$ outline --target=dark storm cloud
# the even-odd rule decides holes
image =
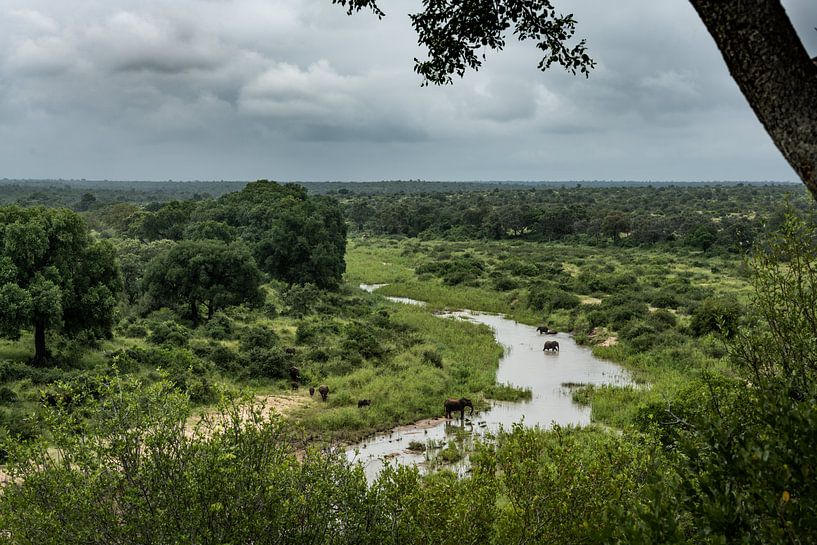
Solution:
[[[619,0],[613,8],[593,0],[560,1],[575,14],[599,66],[588,81],[559,72],[537,73],[537,51],[529,44],[510,44],[506,52],[490,54],[485,68],[446,88],[421,88],[411,69],[413,56],[421,56],[405,15],[420,2],[382,1],[388,15],[382,22],[363,14],[350,18],[328,1],[286,0],[87,0],[81,1],[9,0],[0,24],[0,177],[175,178],[378,179],[382,178],[481,179],[791,179],[790,172],[729,77],[719,53],[687,1]],[[817,54],[817,6],[809,0],[786,1],[787,9],[812,56]]]

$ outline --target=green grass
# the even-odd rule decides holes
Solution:
[[[587,271],[603,274],[632,275],[641,286],[655,290],[687,280],[693,289],[707,289],[716,296],[726,296],[747,304],[751,287],[739,272],[742,263],[739,255],[708,255],[698,251],[688,251],[571,245],[559,243],[469,241],[465,242],[402,240],[375,237],[350,241],[347,257],[347,280],[351,283],[387,283],[378,294],[407,297],[427,302],[429,309],[468,309],[505,314],[509,318],[532,325],[546,324],[561,331],[571,331],[581,321],[576,314],[591,312],[599,305],[583,305],[577,310],[534,311],[528,308],[526,284],[544,278],[539,272],[530,277],[514,276],[508,269],[509,262],[538,267],[543,264],[564,276],[553,276],[558,287],[570,290],[567,284]],[[662,397],[668,398],[690,379],[698,376],[702,369],[731,372],[719,340],[712,337],[694,338],[686,331],[691,317],[684,312],[671,309],[678,322],[674,329],[677,338],[668,345],[639,350],[625,342],[609,347],[594,346],[595,356],[626,366],[641,386],[636,388],[580,388],[574,394],[577,400],[591,405],[593,421],[621,427],[631,422],[640,405]],[[447,285],[443,278],[430,274],[417,275],[415,270],[426,264],[461,259],[477,260],[485,265],[482,274],[461,284]],[[601,302],[613,293],[590,290],[575,294],[585,301]],[[517,285],[503,292],[494,288],[494,279],[504,275]],[[501,386],[494,385],[482,390],[484,395],[505,399]],[[519,399],[525,394],[515,389],[507,393],[509,399]],[[577,338],[590,340],[590,336],[583,332]],[[608,335],[618,335],[617,331],[609,330]]]
[[[331,391],[327,403],[312,403],[295,414],[306,430],[316,433],[327,432],[333,439],[354,440],[373,432],[443,414],[442,401],[449,397],[473,397],[476,403],[484,405],[487,397],[495,392],[505,398],[524,396],[525,392],[495,385],[495,375],[502,352],[488,327],[459,320],[443,319],[420,307],[391,303],[389,307],[393,321],[416,332],[424,342],[394,356],[389,362],[380,364],[369,363],[346,375],[327,377],[326,382]],[[438,368],[424,359],[422,353],[432,347],[442,355],[442,366]],[[357,401],[364,398],[373,400],[370,407],[357,409]]]

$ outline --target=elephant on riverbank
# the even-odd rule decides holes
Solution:
[[[538,326],[536,329],[537,333],[540,334],[546,334],[550,331],[549,330],[546,326]]]
[[[543,351],[555,351],[555,352],[559,351],[559,345],[558,341],[548,341],[544,343]]]
[[[328,386],[325,385],[321,385],[318,389],[319,394],[320,393],[321,397],[324,402],[327,400],[327,395],[328,397],[329,390]]]
[[[461,412],[461,419],[464,419],[464,410],[466,406],[471,408],[470,415],[473,415],[474,408],[471,400],[464,398],[456,399],[450,398],[445,401],[444,406],[445,414],[447,419],[451,419],[451,412]]]

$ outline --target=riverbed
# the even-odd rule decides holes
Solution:
[[[441,319],[463,319],[487,325],[493,330],[497,341],[504,349],[497,373],[497,383],[505,383],[531,390],[531,400],[512,402],[493,401],[489,409],[469,415],[467,410],[465,420],[438,418],[396,428],[389,432],[381,433],[354,445],[347,450],[347,458],[363,464],[369,478],[376,476],[385,464],[415,464],[425,471],[433,466],[434,452],[454,438],[467,444],[474,438],[496,433],[502,427],[509,429],[513,423],[521,422],[526,426],[550,427],[554,424],[565,425],[587,425],[590,421],[590,408],[576,403],[572,399],[572,388],[584,384],[625,386],[633,384],[631,375],[619,365],[594,357],[590,349],[577,345],[570,335],[564,333],[552,334],[538,334],[535,327],[519,323],[500,315],[470,311],[438,313]],[[542,351],[545,341],[559,341],[559,351]],[[467,470],[467,458],[448,466],[461,473]],[[388,297],[392,301],[407,304],[425,305],[423,302],[406,298]],[[361,284],[360,288],[371,292],[384,285]],[[426,451],[414,451],[407,449],[412,441],[415,446],[422,445]],[[440,399],[440,411],[442,415],[444,399]]]

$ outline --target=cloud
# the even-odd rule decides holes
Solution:
[[[535,68],[540,54],[529,44],[509,43],[505,52],[490,55],[483,69],[446,88],[421,88],[411,69],[413,57],[422,56],[405,15],[413,6],[395,2],[383,22],[365,14],[349,17],[330,1],[270,0],[7,0],[6,16],[0,19],[0,156],[4,176],[168,178],[249,178],[268,176],[281,179],[394,178],[467,179],[618,178],[638,175],[654,178],[789,178],[793,177],[735,86],[708,34],[688,3],[622,0],[614,7],[601,7],[596,0],[573,0],[569,6],[599,65],[588,80],[554,70],[542,75]],[[807,46],[817,55],[817,33],[813,29],[817,8],[808,0],[784,2]]]

